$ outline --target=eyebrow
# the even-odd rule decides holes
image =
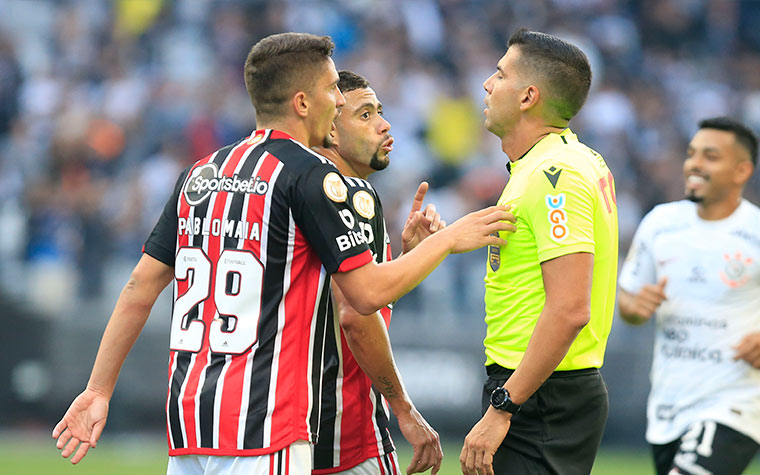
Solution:
[[[699,149],[698,148],[688,144],[687,151],[695,151],[700,150],[704,153],[710,153],[721,154],[721,152],[719,148],[712,146],[706,146]]]
[[[502,74],[504,74],[504,71],[500,65],[499,66],[498,64],[496,69]]]
[[[361,111],[366,108],[374,109],[374,104],[371,102],[366,102],[357,107],[356,110],[357,113]],[[382,108],[382,106],[380,103],[379,108]]]

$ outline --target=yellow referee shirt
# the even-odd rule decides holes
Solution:
[[[501,236],[509,242],[506,246],[489,246],[485,290],[485,301],[487,332],[484,342],[488,365],[493,363],[514,370],[521,361],[545,301],[541,267],[542,262],[572,253],[585,252],[594,254],[590,323],[582,330],[556,370],[572,370],[601,366],[613,317],[618,255],[618,221],[613,177],[602,156],[579,141],[568,128],[560,133],[549,134],[532,147],[521,159],[511,164],[511,176],[498,202],[502,205],[510,204],[517,219],[515,234],[503,232]]]

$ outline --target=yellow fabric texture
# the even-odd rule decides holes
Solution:
[[[510,204],[517,219],[517,232],[501,234],[509,243],[501,247],[489,246],[486,265],[485,300],[487,332],[485,340],[486,364],[496,363],[506,368],[515,369],[521,361],[545,301],[541,263],[564,255],[581,252],[594,253],[594,259],[590,322],[580,333],[556,370],[572,370],[601,366],[613,318],[618,260],[618,221],[614,190],[614,180],[601,155],[581,143],[568,128],[561,133],[550,134],[542,139],[520,159],[512,163],[511,176],[497,204]]]

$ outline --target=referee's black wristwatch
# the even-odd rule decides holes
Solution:
[[[521,406],[512,401],[507,389],[503,387],[498,387],[491,392],[490,399],[490,404],[496,409],[508,412],[514,414],[518,412]]]

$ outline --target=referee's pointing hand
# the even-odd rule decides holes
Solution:
[[[454,241],[450,251],[456,253],[468,252],[487,245],[502,246],[507,244],[506,240],[498,236],[500,231],[515,232],[516,228],[514,224],[516,220],[514,214],[510,212],[510,205],[503,206],[499,205],[486,208],[467,214],[442,230],[439,234],[448,233]]]

